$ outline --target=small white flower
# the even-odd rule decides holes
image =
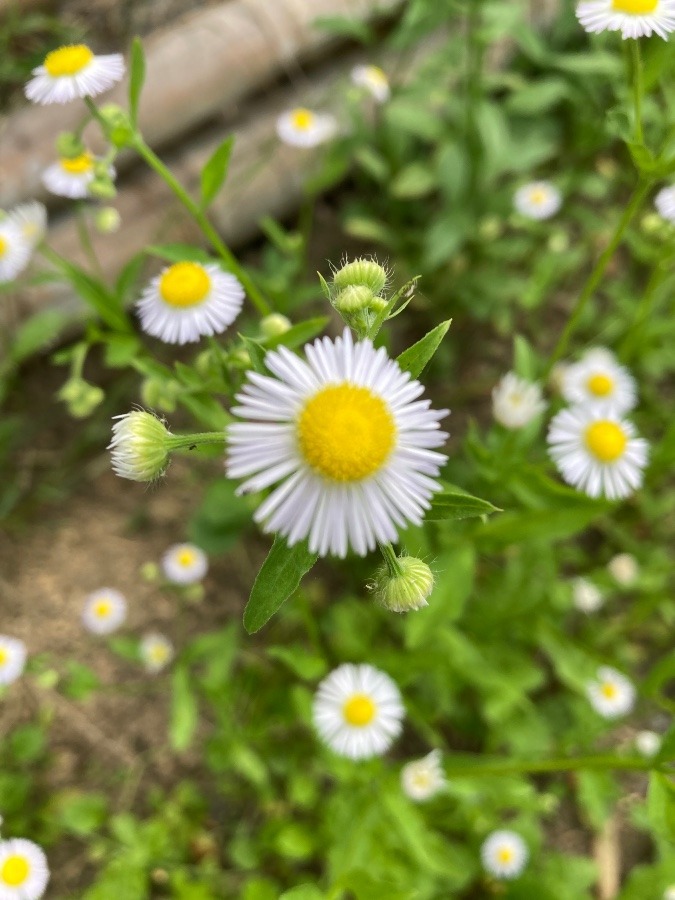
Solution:
[[[0,900],[38,900],[44,895],[50,876],[47,859],[41,848],[31,841],[21,838],[13,838],[0,842]]]
[[[19,226],[8,217],[0,221],[0,283],[13,281],[28,265],[32,250],[32,245],[23,235]]]
[[[199,341],[202,336],[209,336],[223,332],[235,319],[242,308],[244,291],[239,281],[231,273],[226,273],[216,264],[203,265],[195,262],[186,261],[171,265],[150,281],[137,305],[142,329],[147,333],[167,343],[180,344]]]
[[[510,879],[515,878],[524,870],[529,854],[527,846],[519,834],[509,830],[499,830],[491,833],[483,843],[481,849],[481,858],[485,870],[495,877],[502,879]]]
[[[356,65],[351,72],[351,79],[354,84],[368,91],[377,103],[384,103],[389,99],[391,92],[388,78],[382,69],[374,65]]]
[[[633,424],[611,411],[604,408],[576,406],[559,412],[551,422],[548,435],[549,452],[562,476],[567,483],[593,497],[603,496],[611,500],[621,499],[628,496],[640,487],[648,458],[648,442],[637,436]]]
[[[559,210],[562,204],[562,198],[558,189],[551,183],[544,181],[540,181],[527,184],[518,189],[514,196],[514,206],[521,215],[534,220],[545,220],[554,216]]]
[[[61,104],[69,102],[77,98],[94,97],[106,91],[123,78],[125,71],[125,64],[121,54],[113,54],[97,56],[84,44],[61,47],[47,54],[42,65],[32,70],[34,76],[25,87],[25,95],[29,100],[44,105],[54,103]]]
[[[586,690],[590,702],[595,711],[605,718],[613,718],[622,716],[630,712],[634,705],[636,697],[635,687],[627,677],[613,668],[604,666],[599,668],[596,681],[588,683]]]
[[[162,568],[165,576],[169,581],[179,584],[190,584],[202,581],[208,570],[208,559],[205,553],[197,546],[187,543],[173,545],[167,550],[162,559]]]
[[[281,141],[292,146],[310,148],[323,144],[333,138],[337,131],[337,122],[332,115],[324,113],[317,113],[305,108],[297,108],[283,113],[278,117],[276,125],[277,134]]]
[[[648,730],[644,730],[637,733],[635,740],[635,745],[640,754],[646,757],[652,757],[658,754],[662,744],[662,736],[655,732]]]
[[[675,884],[666,888],[663,895],[663,900],[675,900]]]
[[[627,369],[608,356],[608,352],[603,348],[593,348],[578,363],[567,365],[562,384],[562,392],[565,399],[571,404],[607,404],[617,413],[624,413],[636,406],[637,396],[635,380]]]
[[[597,33],[607,30],[612,31],[621,31],[623,39],[633,39],[651,36],[652,32],[666,40],[669,33],[675,30],[675,0],[588,0],[577,5],[576,16],[586,32]]]
[[[237,492],[255,492],[277,485],[254,514],[266,532],[281,532],[291,546],[308,537],[311,551],[345,557],[349,547],[362,557],[380,543],[396,543],[399,530],[409,522],[420,524],[434,492],[441,488],[435,479],[447,458],[434,450],[445,442],[446,435],[437,429],[447,410],[431,411],[429,400],[418,400],[424,388],[389,358],[383,348],[376,350],[368,339],[355,343],[348,329],[333,342],[328,337],[305,346],[306,363],[283,346],[267,354],[264,362],[274,378],[250,371],[233,413],[243,419],[227,428],[228,451],[227,472],[231,478],[248,478]]]
[[[540,386],[536,383],[532,383],[520,378],[512,371],[503,376],[492,392],[492,400],[493,416],[500,424],[509,429],[520,429],[542,413],[546,406]]]
[[[24,240],[28,242],[32,250],[41,242],[45,235],[47,226],[47,210],[43,203],[32,201],[17,206],[8,213],[7,219],[18,228]]]
[[[624,587],[628,587],[635,583],[639,574],[639,567],[635,557],[627,553],[622,553],[613,557],[608,563],[607,568],[613,579],[620,585]]]
[[[139,482],[152,481],[164,474],[169,462],[169,440],[172,436],[161,419],[144,410],[135,410],[129,413],[114,417],[115,423],[112,429],[112,439],[107,449],[111,450],[111,464],[114,472],[120,477]]]
[[[108,588],[101,588],[87,596],[82,614],[82,620],[85,628],[92,633],[102,635],[109,634],[115,631],[125,620],[127,611],[127,603],[125,598],[119,591]]]
[[[45,169],[41,177],[45,188],[55,195],[75,199],[84,199],[90,196],[89,188],[96,175],[96,166],[99,160],[90,153],[86,151],[75,158],[62,158]],[[107,170],[111,180],[115,175],[115,170],[111,165]]]
[[[337,754],[355,759],[361,759],[385,753],[393,741],[401,733],[404,710],[398,688],[389,676],[367,664],[343,664],[328,675],[320,684],[314,699],[313,710],[313,720],[319,736]]]
[[[165,636],[155,632],[145,634],[140,643],[140,652],[141,658],[147,670],[152,673],[157,673],[166,667],[172,660],[175,654],[172,642]]]
[[[671,223],[675,224],[675,185],[670,185],[661,189],[656,196],[654,202],[656,208],[661,217]]]
[[[401,783],[403,792],[411,799],[418,801],[423,801],[429,799],[439,793],[443,788],[446,782],[445,775],[441,763],[441,754],[439,750],[433,750],[423,758],[409,762],[403,768],[401,772]]]
[[[580,577],[574,579],[572,583],[572,594],[574,607],[582,612],[589,614],[595,612],[601,608],[604,602],[604,598],[598,587],[586,579]]]
[[[23,672],[25,666],[27,655],[26,646],[21,640],[4,635],[0,635],[0,686],[8,685],[17,680]]]

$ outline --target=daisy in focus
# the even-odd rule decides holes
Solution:
[[[388,78],[384,71],[376,65],[356,65],[351,72],[351,79],[354,84],[361,88],[365,89],[373,98],[378,103],[384,103],[389,99],[391,92]]]
[[[137,305],[141,326],[145,332],[167,343],[180,344],[199,341],[202,336],[210,336],[221,333],[233,322],[241,310],[244,298],[244,289],[235,276],[225,272],[216,264],[211,263],[204,265],[195,262],[185,261],[171,265],[150,281]]]
[[[307,537],[311,552],[345,558],[349,547],[362,557],[378,543],[395,543],[398,530],[410,522],[420,525],[433,493],[441,489],[436,479],[447,458],[434,450],[445,442],[446,434],[439,430],[439,422],[448,412],[430,410],[430,401],[418,399],[424,388],[389,358],[383,348],[376,350],[368,339],[355,343],[348,328],[333,342],[327,337],[305,346],[306,362],[284,347],[267,353],[264,362],[274,378],[250,371],[233,413],[243,419],[227,428],[228,456],[226,466],[229,478],[246,478],[238,493],[256,492],[275,486],[254,515],[265,532],[280,532],[291,546]]]
[[[604,602],[604,598],[598,587],[586,579],[580,577],[574,579],[572,583],[572,595],[573,603],[576,609],[587,614],[598,611],[602,606]]]
[[[31,841],[21,838],[0,841],[0,900],[38,900],[44,895],[50,876],[47,859],[41,848]]]
[[[540,386],[520,378],[512,371],[503,376],[492,392],[492,408],[494,419],[507,429],[518,429],[523,427],[543,412],[546,406]]]
[[[401,784],[403,792],[411,799],[420,802],[431,798],[442,790],[446,782],[445,775],[441,763],[441,751],[433,750],[423,758],[412,761],[405,765],[401,772]]]
[[[609,573],[616,583],[623,587],[629,587],[635,583],[639,575],[639,566],[635,557],[627,553],[622,553],[613,557],[608,563],[607,568]]]
[[[276,127],[277,135],[283,143],[296,147],[311,148],[322,144],[332,139],[337,131],[337,121],[332,115],[324,113],[317,113],[305,108],[297,108],[283,113],[277,118]]]
[[[313,722],[322,741],[337,754],[354,759],[361,759],[384,754],[401,731],[404,712],[399,689],[389,676],[367,664],[343,664],[328,675],[320,684],[313,702]]]
[[[13,281],[27,266],[30,260],[32,249],[32,244],[23,235],[20,227],[8,217],[0,221],[0,283]]]
[[[496,878],[505,879],[512,879],[520,875],[526,864],[529,855],[527,847],[523,839],[515,832],[508,830],[499,830],[490,834],[481,846],[481,858],[484,869]]]
[[[567,483],[593,497],[604,497],[615,500],[627,497],[640,487],[647,462],[649,446],[647,441],[637,436],[634,426],[611,410],[602,408],[577,406],[559,411],[550,424],[548,435],[549,452],[563,478]]]
[[[187,585],[201,581],[205,576],[208,570],[208,560],[206,554],[197,546],[187,543],[173,545],[167,550],[162,559],[162,570],[167,580],[177,584]]]
[[[108,90],[123,78],[126,70],[122,54],[96,55],[85,44],[63,46],[48,53],[41,65],[33,70],[34,77],[25,85],[25,94],[28,99],[42,105],[67,103],[77,98],[94,97]]]
[[[145,634],[140,643],[140,653],[141,659],[147,671],[154,674],[165,668],[172,660],[175,654],[174,648],[172,642],[165,636],[155,632]]]
[[[545,220],[554,216],[559,210],[562,204],[561,194],[555,186],[549,182],[543,181],[528,183],[517,190],[513,200],[515,209],[524,217],[535,220]]]
[[[86,151],[75,157],[71,158],[63,157],[45,169],[41,177],[43,184],[48,191],[54,195],[74,199],[85,199],[90,197],[90,187],[96,176],[96,167],[99,161],[91,152]],[[113,167],[108,167],[108,174],[111,179],[116,175]]]
[[[27,654],[25,644],[21,640],[4,635],[0,635],[0,686],[9,685],[18,679],[23,672],[25,666]]]
[[[620,31],[624,40],[651,36],[653,32],[666,41],[669,33],[675,30],[675,0],[589,0],[578,4],[576,11],[577,18],[587,32],[596,33],[607,31]]]
[[[31,251],[40,243],[46,234],[47,224],[47,209],[41,202],[32,201],[15,206],[7,215],[7,220],[18,228],[23,239],[30,245]]]
[[[566,366],[561,387],[564,398],[571,404],[608,404],[616,413],[624,413],[634,408],[637,401],[637,394],[635,381],[629,371],[618,363],[613,356],[603,348],[594,348],[586,353],[580,361]]]
[[[108,588],[103,588],[89,594],[86,599],[82,615],[82,620],[85,628],[93,634],[104,635],[114,632],[125,620],[127,611],[127,603],[125,598],[119,591]]]
[[[636,694],[635,687],[627,677],[613,668],[604,666],[599,668],[596,680],[589,683],[586,688],[588,698],[594,710],[605,718],[614,718],[622,716],[630,712],[635,704]]]
[[[662,218],[671,223],[675,224],[675,185],[671,185],[661,189],[657,194],[654,201],[655,208]]]

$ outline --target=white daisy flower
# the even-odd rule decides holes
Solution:
[[[165,553],[162,559],[162,569],[166,578],[170,581],[179,584],[191,584],[201,581],[205,576],[208,570],[208,558],[202,549],[190,543],[182,543],[171,546]]]
[[[26,647],[22,640],[4,635],[0,635],[0,686],[9,685],[18,679],[23,672],[25,666],[27,655]]]
[[[277,485],[254,514],[264,531],[282,533],[291,546],[308,537],[311,552],[345,557],[350,547],[362,557],[378,543],[396,542],[398,529],[410,522],[420,524],[433,494],[441,488],[435,479],[447,458],[433,449],[442,445],[448,435],[439,430],[439,422],[448,412],[430,410],[430,400],[419,400],[424,387],[401,370],[382,348],[375,350],[369,339],[355,343],[348,329],[333,342],[328,337],[305,346],[306,362],[282,346],[266,355],[265,364],[275,378],[250,372],[233,413],[246,421],[229,425],[227,471],[231,478],[247,478],[237,492],[256,492]]]
[[[529,854],[527,846],[519,834],[509,830],[498,830],[491,833],[483,843],[481,847],[481,858],[485,870],[496,878],[505,879],[514,879],[524,870]]]
[[[319,736],[337,754],[355,759],[367,758],[385,753],[393,741],[401,733],[404,709],[398,687],[388,675],[367,664],[343,664],[328,675],[319,685],[313,704],[313,720]]]
[[[604,602],[604,598],[601,592],[596,585],[584,578],[579,577],[572,580],[572,593],[573,603],[576,609],[582,612],[589,614],[598,611],[602,606]]]
[[[655,732],[648,730],[644,730],[637,733],[635,737],[635,745],[639,753],[647,758],[652,757],[658,754],[662,744],[662,736]]]
[[[624,587],[628,587],[635,583],[639,574],[639,567],[635,557],[627,553],[622,553],[613,557],[609,562],[607,566],[608,572],[617,583]]]
[[[95,177],[95,168],[98,161],[90,152],[86,151],[79,156],[72,158],[62,158],[45,169],[41,176],[43,184],[47,190],[56,195],[73,199],[84,199],[90,197],[89,188]],[[111,166],[108,170],[110,177],[114,179],[115,169]]]
[[[114,632],[125,621],[127,610],[127,603],[125,598],[119,591],[108,588],[102,588],[88,595],[86,599],[82,615],[82,620],[85,628],[92,633],[102,635]]]
[[[140,656],[147,670],[152,673],[157,673],[166,667],[172,660],[175,654],[174,648],[172,642],[165,636],[155,632],[145,634],[140,643]]]
[[[34,76],[25,87],[25,95],[29,100],[44,105],[54,103],[61,104],[69,102],[77,98],[94,97],[106,91],[122,79],[125,73],[125,64],[121,54],[95,55],[86,45],[80,44],[61,47],[48,53],[42,65],[32,70]]]
[[[277,135],[282,142],[295,147],[311,148],[324,143],[333,138],[337,131],[337,121],[332,115],[324,113],[317,113],[305,108],[296,108],[281,114],[277,119],[276,126]]]
[[[200,337],[222,333],[234,320],[243,306],[244,291],[240,283],[234,275],[222,271],[218,265],[185,261],[171,265],[150,281],[137,304],[142,330],[168,343],[181,344],[199,341]]]
[[[587,32],[594,33],[605,31],[621,31],[623,39],[633,39],[650,36],[654,33],[666,40],[669,33],[675,30],[675,0],[588,0],[578,4],[576,11],[577,18]]]
[[[28,265],[32,250],[32,245],[23,235],[19,226],[8,217],[0,221],[0,283],[13,281]]]
[[[611,411],[603,408],[575,406],[561,411],[555,416],[550,425],[548,435],[549,452],[563,478],[567,483],[593,497],[603,496],[611,500],[621,499],[628,496],[641,486],[644,469],[647,465],[649,444],[637,435],[633,424]]]
[[[663,895],[663,900],[675,900],[675,884],[666,888]]]
[[[376,65],[356,65],[351,72],[351,79],[354,84],[368,91],[377,103],[384,103],[389,99],[391,92],[388,78],[384,71]]]
[[[433,750],[423,758],[412,761],[405,765],[401,772],[401,784],[403,792],[411,799],[418,801],[423,801],[431,798],[442,790],[446,782],[445,775],[441,763],[441,751]]]
[[[13,838],[0,842],[0,900],[38,900],[44,895],[50,876],[47,859],[41,848],[30,840],[19,838]]]
[[[33,201],[18,205],[8,213],[7,219],[18,228],[22,236],[33,250],[41,242],[45,235],[47,226],[47,211],[45,205],[37,201]]]
[[[635,407],[637,400],[637,394],[635,380],[627,369],[608,356],[604,348],[596,348],[587,352],[579,362],[566,367],[562,383],[562,395],[571,404],[609,404],[616,413],[624,413]]]
[[[675,185],[671,185],[661,189],[657,194],[654,201],[656,209],[663,219],[675,224]]]
[[[503,376],[492,392],[492,406],[494,418],[504,427],[510,429],[518,429],[523,427],[544,411],[546,406],[540,386],[520,378],[512,371]]]
[[[540,181],[527,184],[517,190],[513,200],[515,208],[519,213],[527,218],[537,220],[545,220],[554,216],[559,210],[562,204],[562,198],[558,189],[551,182]]]
[[[631,681],[621,673],[610,667],[605,666],[599,668],[596,681],[589,682],[586,689],[588,698],[595,711],[605,718],[613,718],[622,716],[630,712],[635,704],[636,694],[635,688]]]

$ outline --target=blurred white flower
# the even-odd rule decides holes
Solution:
[[[495,877],[502,879],[510,879],[515,878],[523,871],[529,855],[528,848],[520,835],[510,830],[499,830],[490,834],[481,846],[481,858],[485,870]]]
[[[82,615],[82,620],[85,628],[94,634],[105,635],[113,632],[125,621],[127,610],[126,598],[119,591],[109,588],[103,588],[89,594],[86,599]]]
[[[21,228],[8,217],[0,221],[0,283],[13,281],[28,265],[32,250],[32,244],[22,233]]]
[[[174,656],[174,648],[172,642],[165,636],[156,632],[145,634],[140,643],[140,656],[148,672],[157,673],[166,667],[172,660]]]
[[[586,579],[579,577],[572,580],[572,594],[574,607],[582,612],[589,614],[595,612],[601,608],[604,602],[604,598],[598,587]]]
[[[652,730],[643,730],[638,732],[635,738],[635,745],[640,754],[648,758],[655,756],[658,754],[662,744],[662,736]]]
[[[605,348],[594,348],[586,353],[580,362],[567,365],[562,382],[562,394],[570,404],[605,404],[618,413],[624,413],[632,409],[637,401],[637,394],[635,380],[627,369],[606,356]]]
[[[50,876],[47,859],[41,848],[31,841],[21,838],[14,838],[0,842],[0,900],[38,900],[44,895]]]
[[[559,210],[562,204],[562,197],[558,189],[548,181],[538,181],[524,185],[516,191],[513,202],[516,210],[522,215],[532,220],[545,220],[554,216]]]
[[[671,223],[675,223],[675,185],[670,185],[661,189],[655,197],[654,204],[661,217]]]
[[[162,569],[165,576],[171,582],[184,585],[191,584],[201,581],[205,576],[208,570],[208,558],[202,549],[190,543],[182,543],[171,546],[165,553],[162,559]]]
[[[539,384],[526,381],[511,371],[503,376],[492,392],[492,406],[494,418],[507,429],[518,429],[523,427],[543,412],[546,407]]]
[[[0,686],[8,685],[17,680],[23,672],[25,666],[27,655],[26,647],[23,641],[6,635],[0,635]]]
[[[41,178],[46,189],[55,195],[73,199],[83,199],[91,197],[90,188],[96,177],[96,169],[99,161],[91,152],[86,151],[75,157],[62,157],[43,171]],[[106,171],[109,178],[114,179],[116,170],[111,166],[107,166]]]
[[[77,98],[93,97],[106,91],[122,79],[125,73],[125,64],[121,54],[95,55],[85,44],[61,46],[47,54],[42,65],[33,70],[34,77],[25,85],[25,95],[29,100],[44,105],[54,103],[61,104],[69,102]]]
[[[639,574],[639,566],[634,556],[628,553],[622,553],[613,557],[608,563],[607,568],[613,579],[620,585],[624,587],[628,587],[635,583]]]
[[[45,205],[37,201],[31,201],[14,207],[7,215],[7,219],[19,228],[22,236],[29,244],[32,250],[41,242],[45,235],[47,226],[47,211]]]
[[[636,693],[633,683],[624,675],[611,667],[604,666],[599,668],[596,680],[587,684],[587,695],[595,711],[605,718],[615,718],[625,715],[631,711],[635,703]]]
[[[384,103],[389,99],[391,92],[388,78],[383,70],[377,66],[373,65],[356,65],[351,72],[351,79],[354,84],[368,91],[377,103]]]
[[[576,14],[581,24],[587,32],[594,33],[605,31],[621,31],[623,39],[634,39],[651,36],[652,32],[666,40],[669,33],[675,30],[675,0],[587,0],[578,4]]]
[[[663,900],[675,900],[675,884],[666,888],[663,895]]]
[[[441,763],[441,751],[433,750],[423,758],[409,762],[403,768],[401,772],[401,783],[403,791],[408,797],[416,801],[423,801],[431,798],[442,790],[446,782],[445,775]]]
[[[331,140],[337,132],[337,121],[332,115],[325,113],[317,113],[305,108],[296,108],[279,115],[276,125],[277,134],[281,141],[289,145],[304,148],[311,148]]]

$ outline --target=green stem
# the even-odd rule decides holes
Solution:
[[[77,206],[76,217],[78,234],[82,248],[97,276],[101,282],[105,282],[105,278],[99,260],[92,242],[84,211],[84,204],[80,203]]]
[[[391,544],[388,543],[384,544],[378,544],[391,578],[396,578],[401,576],[403,572],[395,552]]]
[[[466,136],[467,156],[469,163],[469,197],[476,197],[480,174],[482,144],[476,120],[476,110],[481,101],[482,95],[483,47],[479,32],[482,20],[482,0],[469,0],[467,15],[466,86],[465,90],[466,102]]]
[[[642,59],[640,41],[638,39],[629,41],[631,46],[632,64],[633,99],[635,120],[634,127],[635,142],[640,145],[644,145],[644,136],[642,122],[642,104],[644,93],[643,64]]]
[[[469,777],[498,776],[504,775],[550,773],[583,770],[625,770],[642,771],[659,770],[660,767],[650,760],[636,757],[621,757],[609,755],[593,755],[570,758],[556,758],[544,760],[516,760],[503,762],[477,759],[453,766],[452,757],[449,757],[444,767],[447,775],[454,778]]]
[[[191,449],[200,445],[215,444],[223,444],[225,440],[225,432],[223,431],[183,435],[170,435],[167,440],[167,446],[170,451],[185,449]]]
[[[162,178],[197,223],[205,236],[219,255],[229,270],[237,277],[244,287],[252,301],[261,315],[268,315],[271,311],[271,307],[248,274],[222,240],[204,213],[173,174],[145,142],[140,134],[135,134],[132,145],[149,166]]]
[[[550,359],[547,374],[558,360],[566,353],[571,337],[578,327],[588,302],[599,285],[608,265],[621,242],[628,227],[638,211],[652,186],[652,180],[641,177],[638,182],[607,246],[599,258],[580,294],[576,304]]]

